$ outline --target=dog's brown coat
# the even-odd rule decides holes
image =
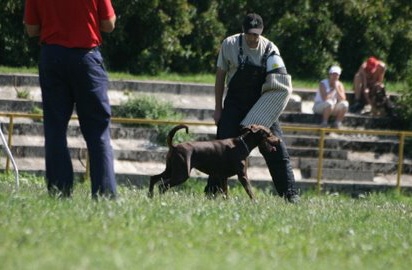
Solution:
[[[189,128],[185,125],[178,125],[169,132],[167,140],[169,151],[166,158],[166,168],[161,174],[155,175],[150,178],[149,191],[149,196],[153,196],[154,185],[162,179],[162,183],[159,187],[160,192],[164,192],[171,187],[178,185],[186,181],[189,177],[191,169],[195,168],[204,173],[212,177],[219,179],[225,179],[225,183],[221,183],[221,187],[224,194],[227,195],[227,178],[237,174],[239,180],[243,186],[250,198],[254,200],[254,195],[252,191],[250,183],[247,176],[247,164],[246,160],[252,149],[258,146],[264,151],[276,151],[276,146],[279,145],[280,139],[272,134],[266,127],[257,125],[252,125],[242,129],[242,135],[238,137],[220,140],[188,142],[173,145],[172,140],[175,133],[180,129],[186,129],[186,134]]]

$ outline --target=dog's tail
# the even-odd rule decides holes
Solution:
[[[186,131],[187,134],[188,132],[188,126],[181,124],[174,127],[174,128],[169,131],[167,138],[167,144],[169,148],[173,147],[173,138],[176,132],[179,130],[184,128]]]

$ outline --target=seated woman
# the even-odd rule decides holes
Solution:
[[[342,124],[342,121],[349,107],[349,104],[346,98],[345,90],[343,85],[339,79],[342,69],[338,66],[332,66],[329,70],[329,74],[328,78],[321,81],[317,92],[314,101],[313,112],[316,114],[320,114],[322,117],[321,127],[327,127],[330,116],[334,116],[335,120],[332,126],[334,128],[340,128]]]

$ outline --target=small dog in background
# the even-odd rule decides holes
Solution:
[[[206,141],[186,142],[175,145],[172,142],[174,134],[180,129],[185,129],[188,134],[188,127],[185,125],[177,125],[169,133],[167,139],[169,150],[166,157],[166,168],[161,174],[155,175],[150,178],[149,191],[148,195],[152,198],[154,186],[157,182],[162,181],[159,187],[160,194],[172,187],[180,184],[186,181],[189,177],[191,169],[195,168],[204,173],[210,176],[225,179],[221,186],[223,192],[227,197],[227,178],[237,174],[238,178],[249,197],[253,200],[254,196],[247,175],[247,158],[252,150],[257,146],[265,151],[276,151],[276,146],[280,144],[280,139],[274,135],[268,128],[258,125],[252,125],[243,128],[239,137],[219,140]]]
[[[371,98],[372,103],[371,106],[371,112],[373,116],[381,116],[383,117],[392,115],[393,111],[393,105],[386,93],[385,87],[382,85],[377,85],[373,88]]]

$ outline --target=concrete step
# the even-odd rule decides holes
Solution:
[[[322,179],[335,180],[343,180],[364,181],[373,181],[375,175],[374,171],[369,170],[355,171],[351,171],[348,176],[348,172],[347,170],[337,169],[326,169],[322,171]],[[305,174],[305,178],[314,179],[316,178],[318,173],[317,168],[312,168],[309,170],[304,172]]]
[[[360,134],[338,134],[333,132],[326,135],[324,145],[326,149],[335,149],[370,152],[383,153],[398,153],[399,139],[393,136],[380,136]],[[314,147],[318,148],[320,139],[318,134],[295,134],[292,132],[285,132],[284,140],[288,146],[301,146]]]
[[[323,169],[323,178],[328,179],[354,179],[358,180],[362,179],[366,180],[371,179],[378,175],[383,174],[387,175],[392,174],[397,174],[398,165],[396,161],[388,162],[389,157],[383,157],[379,160],[366,160],[364,159],[360,160],[349,156],[349,160],[329,159],[323,159],[322,165]],[[317,177],[318,159],[314,158],[306,158],[304,157],[299,159],[297,167],[301,170],[301,174],[303,178],[310,178]],[[410,161],[406,161],[403,165],[403,174],[412,174],[412,165]]]
[[[325,137],[325,157],[336,157],[340,154],[341,158],[346,158],[346,151],[373,152],[377,155],[388,153],[398,154],[398,138],[393,136],[382,136],[355,134],[339,134],[332,132]],[[316,156],[319,143],[319,135],[311,133],[298,133],[294,132],[292,127],[292,131],[288,130],[284,132],[284,139],[289,148],[298,155],[300,150],[303,153],[311,153]],[[125,127],[119,124],[113,124],[111,130],[113,140],[125,139],[126,140],[134,140],[155,138],[157,134],[154,129],[143,127]],[[36,122],[30,123],[14,123],[13,136],[13,140],[17,139],[21,136],[27,136],[31,137],[36,136],[43,136],[43,127],[42,123]],[[216,126],[189,126],[189,132],[195,135],[196,140],[211,140],[215,138]],[[68,138],[75,137],[81,137],[81,133],[77,122],[75,119],[70,125],[68,131]],[[7,135],[9,126],[6,124],[3,125],[3,133]],[[404,156],[410,157],[407,150]],[[30,138],[27,142],[30,143]]]
[[[401,125],[400,120],[389,117],[376,117],[368,115],[363,115],[347,113],[342,123],[344,127],[351,128],[374,129],[385,129],[398,130]],[[304,126],[311,125],[315,125],[319,126],[321,120],[320,116],[312,113],[303,113],[305,112],[297,113],[284,111],[279,117],[279,121],[285,125],[292,123],[297,124]]]
[[[326,136],[323,166],[323,176],[325,180],[344,182],[348,179],[373,182],[380,175],[395,174],[398,139],[381,136],[336,134],[332,132]],[[212,122],[214,103],[214,94],[213,85],[184,83],[127,81],[118,80],[110,82],[109,96],[113,106],[117,106],[131,97],[142,94],[155,96],[157,99],[172,102],[173,106],[189,120],[203,120]],[[293,131],[294,126],[318,127],[320,119],[311,112],[315,90],[311,89],[294,89],[294,98],[290,101],[286,110],[279,118],[282,124],[293,129],[285,129],[284,139],[287,143],[295,173],[300,181],[312,181],[317,174],[319,135],[312,132]],[[159,168],[164,161],[166,148],[160,148],[146,140],[157,135],[151,128],[132,128],[113,123],[111,131],[116,160],[117,167],[121,176],[126,175],[146,179],[150,168]],[[32,112],[33,108],[41,106],[41,97],[37,75],[0,75],[0,111],[23,111]],[[31,167],[35,168],[35,161],[44,155],[43,142],[43,127],[41,122],[20,118],[14,120],[13,152],[22,163],[17,163],[24,168],[27,163],[27,171]],[[343,124],[348,128],[367,129],[390,129],[397,125],[393,119],[348,114]],[[81,137],[77,121],[71,121],[68,133],[68,138],[72,156],[77,170],[81,171],[84,166],[86,153],[85,144]],[[252,153],[250,159],[250,170],[256,170],[255,175],[270,182],[270,178],[260,153]],[[190,126],[190,132],[195,133],[197,140],[209,140],[214,138],[216,131],[215,126]],[[16,100],[17,91],[27,91],[31,94],[29,100]],[[404,166],[404,173],[412,173],[411,167],[407,161]],[[26,141],[19,143],[19,137],[30,136]],[[3,118],[1,122],[8,123],[8,118]],[[5,134],[8,127],[6,123],[3,129]],[[260,177],[262,171],[266,173],[266,177]],[[405,151],[406,156],[411,151]]]
[[[348,113],[344,119],[343,125],[348,128],[381,129],[390,129],[397,130],[401,124],[399,120],[388,117],[376,117],[365,115],[352,114]],[[188,104],[178,104],[176,100],[173,104],[175,111],[183,115],[185,120],[208,121],[213,121],[214,103],[198,103],[195,98],[190,99],[181,98],[180,101]],[[311,106],[309,105],[303,105],[300,102],[290,101],[287,106],[285,111],[280,115],[279,120],[283,125],[298,124],[305,126],[311,125],[318,126],[321,121],[320,116],[316,115],[311,112],[302,112],[302,106]],[[30,100],[0,99],[0,112],[13,112],[34,113],[37,109],[41,108],[41,102]],[[167,99],[163,93],[161,98],[156,96],[156,99]],[[198,107],[198,104],[202,104],[202,108]],[[114,105],[111,107],[116,107],[120,105]],[[193,107],[188,107],[189,103]]]
[[[324,153],[323,168],[324,179],[362,179],[370,181],[375,177],[370,174],[395,174],[397,171],[397,158],[395,154],[387,154],[378,155],[375,153],[363,153],[354,151],[325,149]],[[143,138],[135,139],[116,139],[112,140],[112,144],[114,151],[114,156],[117,162],[126,162],[145,163],[154,162],[163,163],[165,159],[167,151],[167,147],[156,145]],[[291,157],[292,167],[301,171],[303,178],[312,178],[317,175],[318,157],[318,152],[317,148],[292,147],[288,147]],[[35,159],[44,157],[44,138],[40,136],[15,135],[13,139],[11,150],[15,158]],[[87,153],[85,142],[81,136],[70,136],[68,139],[68,144],[72,158],[85,164]],[[249,158],[249,167],[266,170],[266,163],[256,147],[252,152]],[[412,162],[405,159],[403,169],[404,173],[408,173],[412,174]],[[336,172],[341,171],[341,176]]]
[[[325,138],[324,148],[324,157],[329,158],[334,158],[347,159],[347,151],[368,152],[373,152],[377,155],[390,153],[394,154],[398,153],[398,141],[394,138],[381,138],[374,136],[359,136],[347,135],[331,134]],[[137,128],[116,126],[112,128],[112,138],[114,143],[123,142],[118,148],[122,151],[123,146],[133,145],[140,140],[144,140],[147,148],[147,144],[155,144],[149,139],[157,137],[157,133],[153,129],[147,128]],[[302,134],[300,135],[285,133],[283,138],[287,145],[292,156],[311,156],[318,157],[319,136]],[[30,124],[24,123],[14,124],[12,145],[19,146],[43,145],[43,128],[41,123],[36,123]],[[190,133],[194,134],[196,140],[211,140],[215,138],[216,127],[198,126],[200,127],[190,127]],[[78,126],[72,125],[68,132],[68,136],[69,146],[71,141],[78,141],[83,143],[79,146],[84,147],[83,139]],[[3,133],[7,135],[7,125],[5,125]]]
[[[188,93],[183,93],[177,94],[173,91],[171,92],[166,89],[162,92],[158,91],[153,92],[137,91],[132,92],[126,90],[110,89],[108,93],[111,104],[113,108],[117,107],[128,101],[129,99],[144,96],[154,96],[159,101],[172,104],[175,109],[189,118],[201,119],[212,119],[212,117],[214,106],[214,93],[212,92],[208,94],[200,94],[196,92]],[[41,108],[41,92],[39,87],[27,87],[19,91],[28,91],[30,96],[26,99],[18,98],[16,90],[14,87],[6,86],[0,86],[2,94],[0,96],[0,111],[7,111],[32,112],[35,107]],[[287,111],[301,112],[302,108],[301,99],[296,95],[292,96],[285,109]]]
[[[165,169],[164,163],[154,162],[136,162],[115,160],[114,167],[115,165],[116,178],[119,184],[134,185],[143,188],[147,188],[150,176],[160,173]],[[329,190],[340,190],[339,186],[345,185],[347,189],[358,189],[354,186],[361,186],[368,187],[372,190],[376,190],[377,186],[393,188],[397,182],[397,175],[391,174],[380,174],[376,175],[370,180],[365,180],[363,176],[358,179],[347,179],[343,178],[337,179],[337,176],[342,176],[345,170],[325,170],[321,182],[323,188]],[[15,158],[21,176],[27,173],[41,176],[45,175],[44,166],[44,158]],[[253,187],[273,188],[273,184],[267,168],[249,167],[247,172]],[[312,169],[312,177],[308,178],[302,176],[300,170],[294,169],[294,173],[296,181],[298,187],[304,189],[313,189],[317,182],[316,178],[317,176],[316,171]],[[73,160],[73,168],[77,179],[85,179],[85,168],[84,163],[78,160]],[[412,187],[412,174],[402,174],[400,179],[402,187]],[[198,179],[206,182],[207,176],[194,168],[191,173],[191,179]],[[234,184],[239,184],[235,176],[228,179]],[[0,155],[0,163],[5,164],[5,158]],[[14,168],[10,164],[9,172],[14,173]],[[334,176],[329,179],[330,174]],[[359,177],[363,172],[359,172]]]
[[[135,182],[137,178],[145,178],[146,180],[152,175],[161,173],[165,168],[165,164],[160,162],[139,162],[120,160],[115,160],[114,165],[117,178],[123,179],[127,179],[131,182]],[[45,164],[44,159],[40,157],[32,158],[27,158],[15,157],[16,164],[18,165],[18,169],[20,174],[29,173],[33,173],[39,175],[44,175]],[[264,169],[256,167],[250,167],[248,170],[248,174],[251,181],[260,181],[271,182],[270,174],[266,168]],[[82,161],[76,159],[72,159],[74,171],[78,176],[83,177],[86,172],[85,163]],[[207,178],[207,175],[195,169],[193,169],[191,173],[191,178]],[[4,164],[6,162],[4,157],[0,155],[0,163]],[[293,171],[299,180],[299,170]],[[13,172],[14,168],[10,165],[10,172]],[[232,179],[236,179],[236,175],[230,178]]]
[[[165,159],[167,151],[167,147],[150,146],[151,142],[145,142],[146,145],[140,145],[137,143],[130,140],[123,140],[112,140],[112,144],[115,158],[119,160],[128,160],[141,162],[154,161],[162,161]],[[30,138],[30,142],[19,143],[17,138],[11,148],[11,151],[14,156],[23,157],[43,157],[45,156],[43,139],[34,138]],[[69,138],[68,143],[71,157],[85,159],[87,152],[86,146],[84,141],[79,139]],[[306,149],[291,147],[288,150],[291,157],[317,157],[318,153],[318,150],[314,148]],[[249,158],[250,166],[265,166],[265,162],[258,150],[253,150]],[[346,159],[348,155],[347,151],[325,150],[324,153],[324,158],[329,158]]]
[[[393,136],[380,136],[360,134],[339,134],[332,132],[326,135],[324,146],[327,151],[338,153],[342,150],[364,152],[373,152],[377,154],[392,153],[398,153],[399,141],[397,137]],[[319,135],[312,132],[294,132],[292,126],[292,131],[286,130],[283,138],[285,142],[292,151],[296,151],[302,149],[303,153],[318,150],[319,142]],[[122,139],[134,140],[155,138],[157,134],[154,129],[143,127],[133,127],[123,126],[119,124],[113,124],[111,128],[111,132],[113,140]],[[13,138],[18,138],[18,136],[43,136],[43,126],[41,122],[22,122],[18,123],[16,118],[13,127]],[[216,126],[189,126],[189,132],[195,136],[196,140],[214,140],[216,131]],[[75,119],[70,125],[67,133],[69,137],[82,137],[78,123]],[[7,135],[9,126],[8,124],[3,124],[3,133]],[[344,152],[341,152],[342,158],[346,158]],[[326,156],[333,156],[333,154],[325,153]],[[410,153],[406,151],[405,155],[408,157]],[[298,148],[296,150],[292,147]]]
[[[172,82],[164,81],[147,81],[112,79],[109,78],[109,88],[131,92],[160,93],[168,92],[174,94],[191,94],[196,93],[196,95],[214,95],[214,88],[213,84],[195,83]],[[39,82],[38,75],[34,74],[0,74],[0,85],[7,86],[23,90],[32,87],[39,87]],[[315,97],[316,89],[299,88],[294,87],[293,93],[297,94],[304,100],[308,100],[312,101]],[[346,93],[348,100],[353,100],[353,90],[347,89]],[[391,93],[390,94],[391,99],[396,99],[399,95]]]

